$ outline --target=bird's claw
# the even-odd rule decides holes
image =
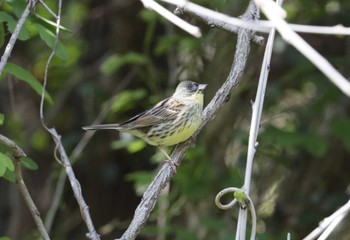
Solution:
[[[176,175],[176,169],[179,165],[179,164],[170,159],[166,159],[165,162],[168,163]]]

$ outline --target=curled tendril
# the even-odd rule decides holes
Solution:
[[[217,207],[223,210],[226,210],[231,208],[239,201],[235,198],[233,198],[233,200],[226,204],[224,204],[221,202],[221,198],[225,195],[229,193],[232,193],[232,197],[234,197],[234,193],[237,191],[241,191],[240,190],[239,188],[231,187],[230,188],[226,188],[218,193],[215,198],[215,203]]]
[[[217,207],[223,210],[227,210],[232,208],[237,202],[239,203],[241,208],[244,209],[248,208],[250,210],[252,221],[252,229],[250,239],[253,240],[255,239],[256,229],[256,213],[254,205],[252,201],[248,195],[246,195],[245,191],[242,189],[234,187],[228,187],[230,188],[226,188],[218,193],[215,198],[215,203]],[[224,195],[226,195],[227,194],[232,194],[233,199],[228,203],[224,204],[223,204],[221,200]]]

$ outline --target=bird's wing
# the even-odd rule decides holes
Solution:
[[[172,98],[167,98],[160,102],[152,108],[133,117],[124,123],[120,124],[120,126],[127,127],[128,129],[132,129],[152,126],[156,124],[173,120],[177,118],[178,114],[185,105],[176,100]]]

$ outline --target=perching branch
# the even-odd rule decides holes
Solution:
[[[210,102],[206,107],[203,112],[202,124],[192,138],[180,144],[176,147],[171,155],[171,158],[175,163],[180,164],[185,153],[193,141],[203,129],[206,124],[213,118],[218,110],[225,101],[233,89],[239,84],[245,68],[247,59],[250,51],[250,41],[253,34],[251,31],[241,29],[238,33],[238,37],[235,54],[230,73],[226,80]],[[142,228],[146,223],[150,214],[154,207],[161,191],[170,181],[174,174],[171,166],[167,164],[163,164],[159,171],[143,195],[142,199],[135,211],[133,220],[125,232],[120,239],[127,240],[134,240]],[[243,16],[243,20],[252,21],[256,19],[256,10],[252,0]]]
[[[21,166],[19,160],[20,157],[26,157],[26,155],[24,151],[14,142],[6,137],[0,134],[0,142],[5,145],[11,148],[13,152],[13,160],[15,168],[14,174],[15,173],[16,182],[24,200],[26,203],[35,223],[38,229],[41,236],[44,240],[49,240],[50,238],[40,217],[40,215],[39,211],[34,202],[27,188],[23,178],[21,170]]]
[[[3,70],[11,54],[13,48],[15,44],[19,34],[24,25],[25,22],[29,15],[32,8],[34,8],[37,2],[36,0],[29,0],[26,7],[17,23],[12,35],[11,36],[9,41],[1,58],[0,65],[0,75],[2,75]]]

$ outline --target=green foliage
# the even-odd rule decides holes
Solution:
[[[32,159],[28,157],[22,157],[18,160],[20,160],[20,162],[22,165],[23,166],[28,169],[33,170],[37,170],[38,168],[38,164]]]
[[[349,118],[341,117],[343,118],[338,118],[333,121],[331,125],[331,127],[334,133],[338,139],[342,141],[344,145],[348,152],[350,152],[350,120]]]
[[[39,33],[40,38],[52,49],[53,49],[55,41],[55,37],[56,37],[54,33],[40,24],[38,24],[34,23]],[[64,61],[68,60],[69,54],[68,56],[68,52],[65,46],[59,41],[58,40],[56,47],[55,54],[63,61]]]
[[[112,114],[117,113],[131,109],[131,108],[136,105],[134,104],[144,98],[146,95],[146,91],[143,89],[136,89],[132,90],[126,90],[116,95],[113,99],[113,103],[111,107],[110,113]]]
[[[143,196],[142,195],[153,179],[154,175],[154,173],[153,172],[145,171],[135,171],[135,172],[127,174],[126,176],[126,180],[128,181],[132,181],[134,185],[134,188],[136,192],[139,196]]]
[[[147,62],[147,58],[142,54],[141,54],[134,52],[130,52],[122,55],[114,54],[108,57],[101,65],[100,69],[102,73],[108,76],[109,76],[115,73],[123,66],[127,64],[137,65],[141,65],[146,63]]]
[[[5,41],[5,31],[3,23],[0,23],[0,47],[2,47],[4,45]]]
[[[301,148],[305,150],[315,157],[320,157],[324,156],[328,149],[328,142],[324,138],[313,133],[310,133],[298,131],[284,131],[280,129],[270,127],[266,130],[262,136],[267,142],[273,142],[277,146],[283,148]]]
[[[205,94],[206,105],[227,77],[235,49],[236,36],[207,26],[193,17],[186,15],[180,16],[201,28],[204,37],[195,39],[153,11],[143,8],[139,2],[124,5],[97,1],[92,4],[85,1],[71,1],[63,3],[61,19],[65,27],[60,26],[60,40],[57,46],[57,54],[49,68],[47,101],[54,104],[45,108],[45,121],[59,132],[69,155],[81,139],[83,124],[104,114],[99,114],[102,100],[109,106],[112,97],[112,106],[104,122],[124,120],[153,103],[171,94],[177,81],[189,78],[208,84]],[[265,212],[258,210],[259,239],[284,239],[286,230],[294,232],[293,238],[300,239],[316,225],[320,219],[336,209],[346,196],[344,190],[349,183],[348,164],[350,145],[349,101],[309,62],[280,38],[274,53],[256,155],[252,177],[251,197],[257,210],[266,207]],[[139,239],[157,238],[159,231],[168,239],[231,239],[235,236],[236,211],[219,211],[214,204],[215,195],[226,186],[241,187],[243,183],[247,142],[251,111],[250,100],[254,98],[264,48],[252,45],[249,62],[240,85],[234,90],[230,101],[224,104],[199,136],[195,144],[190,148],[171,182],[169,194],[161,197],[162,203],[168,203],[166,212],[158,203]],[[126,228],[143,193],[155,175],[155,171],[134,171],[157,166],[144,152],[154,149],[143,141],[110,131],[104,134],[96,134],[76,159],[80,159],[74,167],[93,214],[100,224],[108,226],[108,231],[102,231],[102,238],[113,239]],[[30,169],[40,169],[31,180],[36,187],[36,182],[48,182],[40,193],[48,200],[52,197],[45,187],[53,189],[61,166],[54,161],[52,141],[40,124],[38,113],[38,98],[31,98],[13,81],[1,81],[8,75],[2,74],[0,82],[0,120],[1,130],[25,148],[38,163],[26,157],[20,160],[22,165]],[[11,55],[11,59],[22,66],[7,64],[5,71],[27,84],[40,96],[47,59],[54,45],[56,25],[54,17],[39,3],[27,20]],[[297,23],[330,25],[347,23],[348,1],[298,1],[283,3],[288,14],[287,19]],[[304,35],[306,39],[347,76],[346,66],[349,62],[347,38]],[[0,47],[5,45],[27,3],[22,0],[6,0],[1,2],[0,19]],[[195,2],[237,17],[248,2],[215,0],[210,1],[199,0]],[[76,225],[73,231],[67,224],[56,224],[51,233],[53,239],[81,238],[86,230],[83,224]],[[64,191],[64,197],[55,222],[66,222],[66,217],[76,213],[76,205],[72,203],[71,191]],[[15,182],[15,177],[8,160],[0,160],[0,172],[3,178]],[[158,229],[157,222],[159,215],[166,218],[165,229]],[[12,150],[0,144],[0,152],[7,157]],[[163,165],[164,156],[157,151],[153,158]],[[57,12],[57,1],[45,1],[53,11]],[[15,239],[39,238],[28,234]],[[7,197],[6,188],[1,188],[0,193]],[[121,223],[108,225],[110,219]],[[119,92],[112,96],[115,87]],[[21,225],[22,230],[30,227]]]
[[[13,171],[14,171],[14,166],[12,160],[6,155],[0,152],[0,177],[4,176],[4,175],[6,171],[6,170]]]
[[[0,239],[1,240],[12,240],[10,238],[5,236],[1,236]]]
[[[111,149],[117,150],[118,149],[125,148],[127,149],[129,153],[135,153],[140,151],[145,148],[146,144],[145,142],[139,139],[136,139],[132,137],[129,139],[125,139],[114,141],[111,144]]]
[[[242,206],[246,206],[246,196],[244,190],[239,190],[241,191],[235,191],[234,194],[234,198],[237,199],[237,200],[240,204]]]
[[[4,69],[5,69],[5,71],[14,76],[18,79],[23,81],[29,84],[38,95],[41,96],[42,90],[42,86],[39,81],[39,80],[34,77],[30,72],[16,64],[11,63],[7,63]],[[45,98],[51,105],[53,102],[51,96],[45,90]]]
[[[5,121],[5,117],[4,114],[0,113],[0,126],[3,125],[4,121]]]
[[[49,141],[49,136],[47,132],[43,129],[38,129],[38,130],[34,132],[34,133],[31,137],[30,141],[34,149],[39,150],[43,150],[48,147]]]
[[[0,22],[2,23],[6,23],[8,31],[12,34],[17,24],[17,20],[9,14],[5,12],[1,11],[0,12]],[[23,41],[30,39],[32,36],[30,32],[27,27],[28,27],[29,23],[26,23],[24,28],[22,28],[17,38]],[[0,37],[3,38],[3,37],[4,36]]]

